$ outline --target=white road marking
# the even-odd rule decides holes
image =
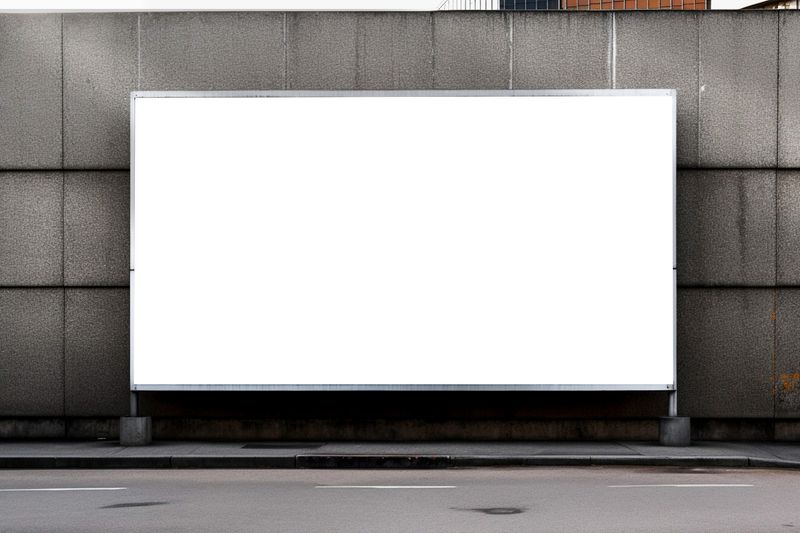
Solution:
[[[730,487],[734,488],[749,487],[753,487],[753,484],[633,484],[629,485],[609,485],[608,488],[640,488],[659,487],[682,488],[726,488]]]
[[[456,488],[456,486],[448,485],[439,486],[427,485],[320,485],[314,487],[320,489],[451,489]]]
[[[127,490],[127,487],[66,487],[64,488],[12,488],[0,489],[0,492],[58,492],[81,491],[112,491]]]

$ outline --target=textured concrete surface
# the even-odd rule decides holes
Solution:
[[[291,89],[364,89],[379,90],[432,88],[433,82],[431,15],[427,13],[288,13],[287,18],[287,86]]]
[[[64,70],[64,164],[66,168],[127,168],[129,164],[129,93],[137,87],[138,16],[134,14],[64,14],[63,52]]]
[[[279,13],[144,13],[140,15],[140,90],[262,90],[283,88],[285,71],[283,42],[284,38],[283,14]]]
[[[0,419],[0,441],[18,439],[62,439],[66,434],[66,424],[64,419],[60,417],[52,417],[31,416],[25,417],[16,416],[8,418]]]
[[[691,445],[691,426],[689,417],[666,416],[660,418],[659,438],[659,444],[666,446],[678,446],[685,447]]]
[[[62,161],[62,74],[61,51],[61,16],[56,14],[0,14],[0,112],[0,169],[45,169],[60,168]]]
[[[93,285],[104,286],[129,285],[130,245],[130,180],[128,172],[99,172],[65,172],[64,179],[64,267],[65,284],[82,286]]]
[[[510,61],[510,15],[506,13],[476,12],[446,13],[439,12],[433,14],[434,76],[435,89],[509,89]]]
[[[357,29],[359,17],[346,13],[288,13],[286,21],[287,43],[287,88],[304,90],[323,89],[352,89],[357,88],[358,74],[359,33]]]
[[[770,167],[776,165],[777,101],[777,53],[778,13],[766,11],[745,12],[733,11],[716,13],[711,16],[700,16],[700,54],[699,77],[700,88],[699,121],[699,166],[720,167]]]
[[[677,351],[678,371],[678,407],[680,416],[703,417],[773,417],[773,377],[772,373],[774,341],[773,321],[771,317],[774,307],[774,289],[692,289],[678,289]]]
[[[119,428],[120,436],[120,445],[125,446],[142,446],[151,444],[152,440],[152,421],[150,417],[143,417],[125,416],[120,418],[120,424]]]
[[[18,416],[35,415],[42,416],[64,414],[63,363],[63,306],[64,294],[62,289],[0,289],[0,392],[0,415],[13,415]]]
[[[775,286],[800,286],[800,217],[796,171],[779,172],[775,213],[775,156],[781,166],[800,167],[798,87],[800,83],[800,12],[642,13],[550,13],[188,13],[0,15],[0,117],[0,170],[35,169],[30,174],[0,174],[0,285],[126,285],[127,238],[122,178],[106,171],[127,167],[128,90],[133,86],[153,90],[367,88],[509,88],[598,87],[675,87],[679,94],[678,155],[681,166],[731,167],[731,172],[692,170],[682,173],[678,186],[678,237],[679,283],[692,286]],[[666,396],[630,393],[542,395],[369,396],[367,400],[306,394],[299,400],[270,395],[165,394],[143,396],[143,404],[155,413],[190,418],[161,429],[175,435],[196,430],[204,416],[241,417],[240,422],[210,423],[205,430],[215,438],[228,432],[271,435],[324,433],[353,412],[367,413],[339,433],[361,438],[378,435],[432,436],[481,435],[510,438],[538,435],[557,437],[653,435],[657,428],[651,418],[619,430],[611,418],[656,417],[665,413]],[[729,343],[731,321],[739,320],[761,333],[762,309],[755,304],[742,307],[714,300],[705,302],[722,319],[698,325],[678,323],[684,332],[695,331],[681,341],[689,367],[701,369],[692,386],[681,392],[681,404],[702,412],[742,416],[768,412],[761,403],[761,372],[748,373],[750,363],[761,369],[762,353],[747,346],[759,336]],[[704,435],[799,436],[799,427],[771,423],[743,425],[706,419],[692,426]],[[22,386],[14,386],[15,415],[58,415]],[[67,167],[105,168],[102,179],[69,172],[64,183],[66,210],[62,213],[60,173],[49,175],[40,171],[61,168],[62,156]],[[96,354],[127,351],[127,342],[94,337]],[[792,361],[791,322],[787,322],[775,358]],[[777,397],[778,416],[792,416],[791,397]],[[90,421],[81,429],[69,419],[63,427],[79,436],[95,430]],[[47,366],[49,354],[36,351],[28,365]],[[561,422],[580,416],[607,417],[605,422]],[[248,424],[246,418],[273,420],[265,429]],[[305,417],[312,422],[292,427],[287,421]],[[736,299],[741,292],[733,288],[727,298]],[[722,366],[723,379],[711,372]],[[733,374],[725,369],[731,357]]]
[[[610,41],[611,37],[611,14],[605,13],[514,12],[513,17],[513,89],[611,89]]]
[[[370,13],[356,16],[356,39],[357,75],[356,84],[359,89],[429,89],[433,87],[433,52],[432,15],[428,13]]]
[[[60,285],[62,281],[62,172],[0,172],[0,286],[51,285]]]
[[[778,135],[778,165],[782,167],[800,167],[800,18],[794,14],[780,14],[779,30],[779,70]]]
[[[779,171],[777,187],[777,285],[800,285],[800,171]]]
[[[775,396],[775,415],[779,417],[800,418],[800,334],[800,289],[796,288],[777,289],[776,322]]]
[[[65,330],[65,411],[68,416],[120,416],[129,414],[130,405],[129,384],[129,289],[66,289]]]
[[[615,87],[620,89],[633,88],[671,88],[677,90],[677,166],[690,167],[697,165],[698,89],[699,34],[697,14],[689,12],[664,12],[655,13],[643,12],[625,12],[615,13],[616,27],[616,64]]]
[[[677,272],[679,284],[707,286],[721,285],[772,286],[775,282],[775,170],[683,170],[678,173],[676,217],[677,225]]]

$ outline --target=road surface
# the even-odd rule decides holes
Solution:
[[[598,467],[578,468],[539,468],[519,469],[482,469],[407,471],[385,470],[116,470],[0,471],[0,531],[116,532],[165,530],[174,531],[379,532],[610,531],[692,531],[713,532],[800,531],[800,471],[784,470]]]

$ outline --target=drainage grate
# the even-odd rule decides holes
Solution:
[[[266,443],[249,443],[241,447],[247,449],[316,449],[321,447],[325,443],[301,442],[268,442]]]

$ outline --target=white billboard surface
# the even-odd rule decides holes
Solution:
[[[674,385],[674,92],[651,91],[340,93],[133,93],[132,102],[131,386],[135,390],[186,389],[460,389],[671,389]]]

